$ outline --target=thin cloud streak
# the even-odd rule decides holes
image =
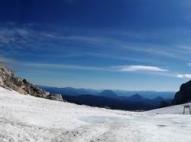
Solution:
[[[107,67],[103,67],[85,66],[77,65],[59,64],[47,64],[41,63],[43,64],[35,63],[20,63],[21,66],[36,68],[41,69],[45,69],[62,70],[67,69],[84,70],[94,71],[111,72],[130,72],[139,73],[143,73],[151,75],[156,75],[163,76],[167,77],[180,78],[177,74],[177,73],[170,72],[169,70],[161,68],[154,66],[147,66],[139,65],[141,66],[132,65],[120,67],[118,66]],[[123,69],[121,68],[125,68],[125,70]]]
[[[177,78],[186,79],[191,79],[191,74],[177,74]]]
[[[156,44],[146,44],[140,45],[146,47],[147,48],[140,47],[140,46],[133,43],[131,43],[118,39],[108,36],[109,37],[95,36],[75,34],[74,34],[66,36],[49,32],[45,32],[41,31],[39,32],[25,27],[21,28],[20,28],[15,27],[11,29],[7,28],[1,28],[0,31],[0,42],[1,44],[18,43],[23,43],[22,47],[19,45],[20,46],[16,46],[12,47],[15,48],[12,50],[17,50],[18,48],[23,48],[28,47],[28,46],[31,42],[30,43],[31,38],[35,38],[38,37],[39,42],[47,43],[43,40],[47,40],[47,38],[54,40],[57,39],[57,40],[83,42],[84,44],[88,44],[97,45],[97,48],[104,46],[109,46],[106,48],[110,49],[114,48],[114,50],[117,46],[122,49],[126,49],[126,51],[124,51],[124,53],[129,51],[138,52],[150,55],[154,55],[164,57],[186,61],[188,61],[187,57],[180,55],[181,48],[174,49],[172,48],[170,49],[162,48],[162,50],[156,50],[160,47]],[[119,58],[122,59],[126,60],[126,57],[123,56]],[[23,39],[19,39],[21,41],[18,41],[18,40],[18,36],[22,38]],[[42,46],[42,48],[43,48],[47,46]],[[111,55],[114,56],[115,59],[115,55]],[[23,45],[27,44],[26,45],[26,46]]]
[[[173,72],[167,69],[156,66],[142,65],[131,65],[113,66],[104,67],[88,66],[79,65],[69,64],[59,64],[41,63],[34,63],[18,61],[19,60],[8,59],[4,57],[0,56],[0,62],[4,62],[4,63],[9,65],[14,66],[25,68],[36,68],[42,70],[42,69],[45,70],[49,69],[54,70],[62,70],[66,69],[83,70],[96,71],[107,72],[121,72],[125,73],[126,72],[143,73],[149,75],[153,75],[167,77],[182,79],[191,79],[191,74],[187,73],[181,73]]]
[[[96,71],[113,72],[128,72],[143,73],[151,75],[155,75],[160,76],[169,77],[183,79],[191,79],[191,74],[184,74],[173,72],[170,71],[170,70],[162,68],[155,66],[136,65],[116,66],[104,67],[86,66],[78,65],[60,64],[54,64],[36,63],[20,63],[21,66],[36,68],[41,69],[55,69],[62,70],[67,69],[84,70]]]
[[[38,63],[23,63],[20,65],[24,66],[36,68],[47,69],[62,69],[60,70],[65,69],[73,69],[82,70],[86,70],[101,71],[110,71],[109,69],[102,67],[86,66],[77,65],[63,64],[54,64]]]
[[[71,69],[88,70],[105,71],[122,72],[168,72],[168,70],[166,69],[161,68],[156,66],[152,66],[138,65],[131,65],[115,66],[103,67],[87,66],[78,65],[64,64],[54,64],[38,63],[21,63],[22,65],[31,67],[40,68],[44,68],[61,69]]]
[[[130,65],[128,66],[119,66],[118,69],[119,71],[126,72],[166,72],[169,70],[161,68],[156,66],[152,66],[140,65]]]

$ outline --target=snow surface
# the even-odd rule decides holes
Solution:
[[[0,87],[0,142],[187,142],[191,141],[191,115],[181,115],[183,106],[177,106],[145,112],[136,112],[120,111],[83,106],[62,102],[48,100],[31,96],[25,96],[13,91],[4,89]]]

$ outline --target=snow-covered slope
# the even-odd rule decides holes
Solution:
[[[191,115],[168,114],[177,108],[175,107],[147,112],[133,112],[117,111],[83,106],[62,102],[54,101],[28,96],[21,95],[16,92],[7,90],[0,87],[0,142],[28,142],[26,141],[35,142],[187,142],[191,141]],[[181,106],[177,106],[180,111],[181,113]],[[164,114],[155,114],[160,112]]]
[[[190,105],[191,107],[191,104],[189,103],[185,104],[177,105],[174,106],[166,107],[159,109],[154,109],[156,110],[147,111],[151,114],[183,114],[183,111],[184,105]],[[189,114],[189,110],[187,108],[185,111],[185,115],[186,113]]]

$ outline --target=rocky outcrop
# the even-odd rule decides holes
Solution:
[[[25,79],[20,78],[15,76],[14,72],[9,69],[3,65],[0,65],[0,86],[4,87],[5,88],[14,90],[22,94],[27,95],[29,95],[28,94],[36,97],[40,97],[48,99],[57,100],[62,101],[62,99],[61,95],[50,94],[49,92],[45,91],[37,86],[30,83]]]
[[[185,103],[191,101],[191,81],[187,82],[181,85],[181,86],[178,92],[176,93],[172,103],[175,104],[180,104]]]

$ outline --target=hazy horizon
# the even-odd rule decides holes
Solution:
[[[109,90],[116,91],[120,91],[124,92],[122,91],[127,92],[173,92],[174,93],[178,91],[179,89],[179,88],[176,90],[175,91],[171,90],[127,90],[115,88],[103,88],[105,87],[101,88],[94,88],[80,87],[65,86],[55,86],[41,85],[37,84],[35,85],[44,87],[57,88],[66,88],[81,89],[94,90],[98,91]]]

